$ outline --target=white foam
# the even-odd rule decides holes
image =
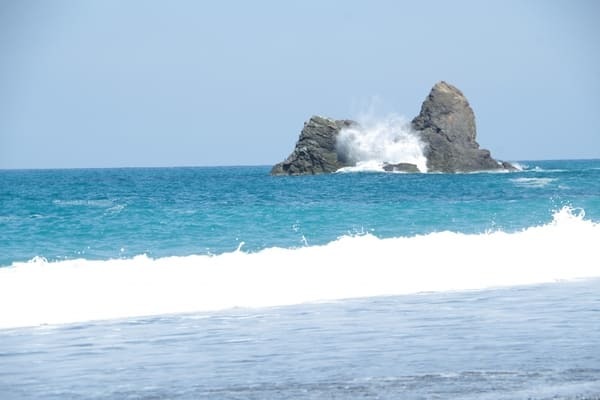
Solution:
[[[532,168],[528,168],[525,172],[547,173],[567,172],[567,170],[563,169],[545,169],[541,167],[537,166],[536,166]]]
[[[408,163],[416,165],[420,172],[427,172],[427,160],[424,154],[425,145],[411,128],[410,124],[403,118],[395,115],[391,115],[384,118],[377,119],[364,117],[359,119],[360,125],[343,129],[339,134],[337,140],[338,152],[342,154],[357,167],[342,168],[342,172],[370,171],[383,172],[383,164],[387,162],[391,164]]]
[[[342,173],[365,172],[385,172],[384,167],[384,162],[376,160],[370,160],[368,161],[361,161],[357,162],[355,166],[344,167],[337,170],[336,173]]]
[[[557,180],[556,178],[535,178],[521,177],[510,180],[518,186],[527,187],[540,188],[544,187],[553,182]]]
[[[162,314],[209,311],[237,307],[260,307],[383,295],[396,295],[432,291],[449,291],[531,284],[600,276],[597,247],[600,242],[600,224],[584,219],[583,211],[564,208],[556,213],[551,223],[514,233],[496,232],[473,234],[442,232],[416,236],[381,239],[371,235],[345,236],[324,246],[310,246],[293,249],[271,248],[255,253],[245,253],[241,249],[216,256],[202,255],[153,259],[143,255],[128,259],[94,261],[81,259],[55,262],[48,262],[42,258],[0,269],[0,328],[28,326]]]
[[[526,164],[517,162],[510,162],[511,165],[518,171],[523,171],[529,168],[530,167]]]
[[[114,206],[114,202],[112,200],[102,199],[91,200],[79,199],[67,200],[57,199],[53,200],[53,204],[60,206],[80,206],[95,207],[106,208]]]

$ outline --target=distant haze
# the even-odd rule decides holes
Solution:
[[[315,113],[334,118],[354,118],[366,112],[384,117],[393,113],[411,121],[433,84],[443,79],[461,89],[475,111],[479,144],[501,160],[580,158],[600,158],[600,1],[433,1],[411,2],[385,1],[316,1],[288,2],[266,1],[99,1],[25,0],[0,2],[0,168],[120,167],[125,166],[267,165],[282,161],[291,151],[305,120]]]

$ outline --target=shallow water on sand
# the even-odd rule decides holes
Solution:
[[[225,312],[163,316],[0,331],[0,390],[3,399],[267,399],[323,398],[422,399],[428,398],[479,399],[599,399],[600,393],[600,279],[464,292],[430,293],[256,309],[238,309]]]

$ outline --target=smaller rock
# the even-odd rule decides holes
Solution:
[[[389,172],[396,172],[415,173],[419,173],[420,171],[416,165],[415,164],[407,163],[395,163],[397,164],[384,163],[383,166],[383,170]]]
[[[293,151],[286,160],[275,165],[271,171],[271,175],[299,175],[329,173],[337,171],[338,169],[349,165],[342,155],[338,153],[336,143],[337,137],[340,131],[344,128],[352,126],[357,123],[350,120],[335,120],[319,116],[313,116],[305,123],[300,135],[299,139]]]
[[[510,171],[518,171],[518,168],[517,168],[510,163],[505,161],[502,161],[501,164],[503,169]]]

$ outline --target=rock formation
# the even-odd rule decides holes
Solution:
[[[349,165],[343,155],[338,153],[336,146],[336,140],[337,136],[342,129],[356,124],[354,121],[346,120],[334,120],[318,116],[313,116],[305,123],[295,148],[288,158],[282,162],[275,165],[272,169],[271,174],[276,175],[295,175],[329,173],[334,172],[340,168]]]
[[[492,158],[488,150],[480,149],[476,139],[476,130],[474,113],[462,92],[453,86],[443,81],[435,85],[422,105],[420,114],[412,122],[413,128],[420,133],[422,139],[426,144],[425,154],[429,171],[446,172],[465,172],[514,168],[508,163],[501,164]]]
[[[510,163],[500,163],[492,158],[488,150],[480,149],[476,139],[475,116],[467,100],[460,90],[442,81],[435,85],[422,105],[420,114],[412,122],[412,126],[425,144],[428,172],[464,172],[505,169],[515,169]],[[336,147],[337,136],[342,129],[358,125],[352,120],[334,120],[313,115],[305,124],[295,148],[288,158],[272,168],[271,175],[295,175],[329,173],[351,164],[347,156]],[[420,172],[414,164],[402,163],[384,163],[383,167],[384,171]]]

